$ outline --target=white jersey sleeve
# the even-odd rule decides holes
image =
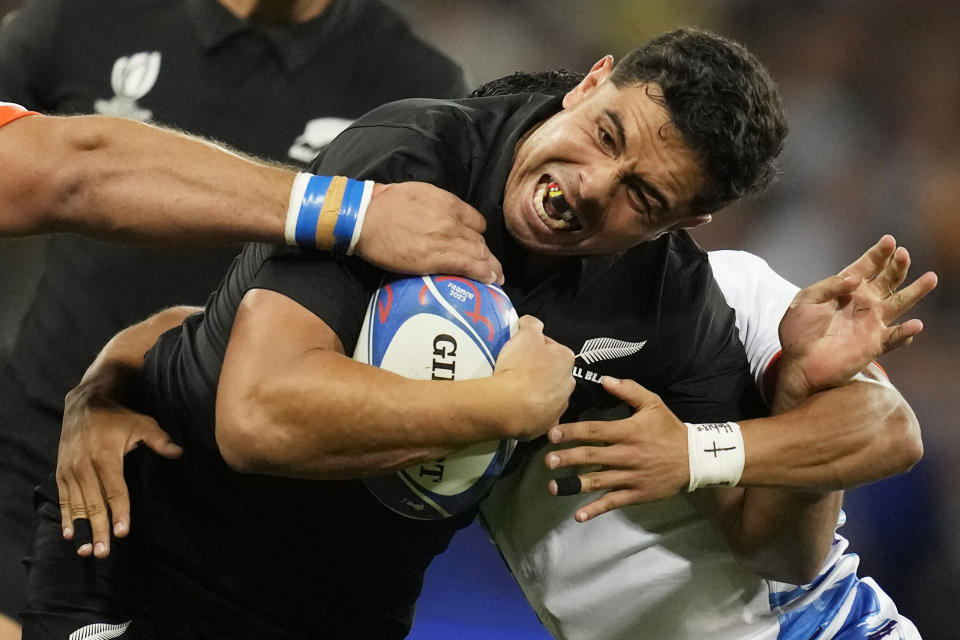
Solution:
[[[735,311],[737,328],[749,362],[751,372],[759,388],[763,392],[763,377],[769,365],[781,349],[778,334],[779,323],[799,288],[780,276],[760,257],[744,251],[721,250],[709,252],[709,261],[716,280],[729,306]]]

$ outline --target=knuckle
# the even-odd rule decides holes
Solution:
[[[85,506],[81,504],[71,503],[66,507],[73,519],[84,518],[87,514],[87,510]]]
[[[115,489],[110,491],[106,494],[106,500],[112,504],[127,499],[127,494],[125,490],[119,489]]]
[[[616,507],[613,505],[611,500],[608,496],[604,496],[596,501],[596,510],[594,515],[599,515],[607,512]]]

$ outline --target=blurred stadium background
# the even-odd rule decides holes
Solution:
[[[389,3],[408,16],[416,30],[462,65],[472,86],[518,70],[566,69],[584,71],[606,52],[619,57],[639,41],[679,25],[705,27],[743,42],[767,64],[782,90],[791,124],[780,183],[765,196],[724,211],[695,235],[706,248],[743,248],[761,256],[783,275],[801,286],[836,271],[885,233],[892,233],[912,251],[914,276],[933,268],[940,276],[940,286],[913,314],[925,321],[925,331],[912,347],[881,360],[920,418],[926,455],[911,473],[847,493],[845,535],[862,558],[860,575],[874,576],[928,640],[959,639],[955,608],[960,598],[960,440],[955,434],[960,408],[960,353],[954,342],[960,328],[960,9],[955,0],[708,0],[594,0],[481,0],[468,3],[437,0],[401,0]],[[476,526],[456,537],[452,548],[432,566],[412,638],[547,638],[496,553]],[[7,340],[31,288],[42,240],[0,242],[0,339]],[[20,5],[18,0],[0,0],[0,15]]]

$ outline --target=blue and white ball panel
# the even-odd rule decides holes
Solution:
[[[497,354],[517,329],[517,313],[500,287],[453,276],[432,276],[397,280],[384,285],[372,296],[353,358],[417,380],[464,380],[492,375]],[[515,445],[511,439],[476,444],[440,459],[412,466],[393,474],[363,480],[367,487],[381,502],[401,515],[418,519],[438,519],[451,516],[476,504],[486,493],[503,470]]]

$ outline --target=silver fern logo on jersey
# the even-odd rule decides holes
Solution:
[[[607,337],[588,339],[583,345],[580,351],[576,356],[589,365],[600,361],[626,357],[640,351],[647,341],[635,342],[629,342]]]
[[[575,357],[584,363],[589,365],[604,361],[626,357],[635,354],[643,348],[647,341],[630,342],[608,337],[599,337],[586,340],[580,350]],[[599,383],[602,376],[594,371],[587,370],[574,365],[573,373],[574,377],[592,382]]]
[[[88,625],[76,630],[70,634],[68,640],[110,640],[122,636],[130,625],[132,620],[120,624],[98,623]]]
[[[94,107],[98,114],[122,117],[146,122],[152,118],[152,111],[138,106],[137,101],[145,96],[154,86],[158,78],[161,61],[160,51],[137,53],[117,59],[113,66],[111,74],[111,84],[115,96],[109,100],[96,100]]]

